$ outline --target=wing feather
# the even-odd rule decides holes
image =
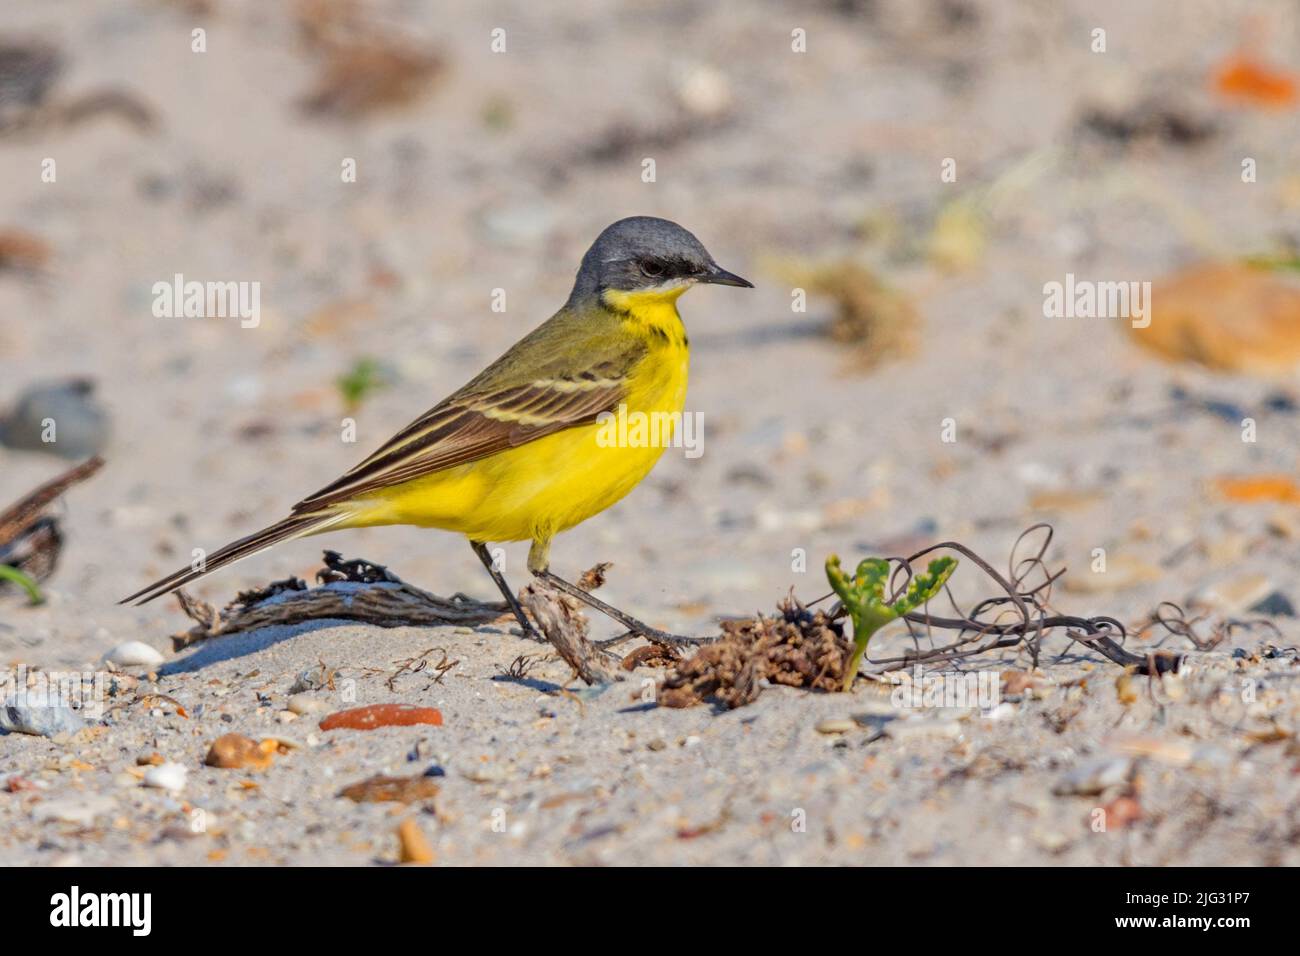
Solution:
[[[552,327],[580,318],[562,313],[526,337],[472,381],[396,434],[386,444],[340,478],[294,506],[294,514],[313,511],[366,495],[383,488],[483,458],[568,428],[593,423],[602,412],[614,411],[627,396],[627,378],[645,351],[645,344],[625,336],[610,336],[608,326],[593,336],[589,332],[576,342],[565,338],[566,329]],[[566,330],[582,332],[591,327],[589,316],[586,325]],[[575,367],[574,354],[583,360]]]

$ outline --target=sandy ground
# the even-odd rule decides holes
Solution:
[[[1037,520],[1057,526],[1051,559],[1071,569],[1055,601],[1063,611],[1139,621],[1160,602],[1251,584],[1298,600],[1295,506],[1228,504],[1208,489],[1221,474],[1295,471],[1300,420],[1275,398],[1296,386],[1163,364],[1131,346],[1116,319],[1044,319],[1042,286],[1067,274],[1148,282],[1203,256],[1250,254],[1296,230],[1295,115],[1226,109],[1204,79],[1243,39],[1261,35],[1272,61],[1297,62],[1300,26],[1290,5],[929,3],[825,4],[795,15],[778,5],[650,4],[377,4],[375,19],[446,63],[427,95],[412,105],[356,119],[304,115],[317,65],[281,4],[7,3],[3,35],[54,42],[68,61],[51,98],[127,89],[156,116],[148,133],[109,115],[0,135],[0,225],[41,236],[53,253],[41,276],[0,272],[0,406],[34,383],[88,375],[113,419],[103,473],[65,497],[63,559],[41,607],[0,596],[0,659],[7,667],[90,668],[114,644],[137,639],[163,650],[187,623],[170,599],[135,610],[114,602],[205,549],[269,523],[466,379],[563,302],[580,254],[608,221],[640,212],[679,220],[756,290],[697,289],[680,303],[693,346],[690,407],[706,420],[703,456],[669,452],[641,489],[556,543],[557,570],[615,562],[603,596],[665,628],[705,635],[720,618],[768,610],[791,588],[807,600],[824,594],[823,556],[889,553],[957,537],[1002,565],[1018,532]],[[341,624],[227,637],[170,660],[97,729],[64,738],[0,735],[0,861],[8,864],[395,862],[397,823],[414,815],[443,863],[1277,864],[1298,862],[1295,618],[1281,615],[1189,660],[1180,681],[1121,693],[1115,666],[1050,640],[1039,687],[988,716],[962,708],[891,711],[888,694],[864,682],[851,697],[774,689],[739,711],[669,710],[642,703],[648,668],[596,695],[570,696],[568,667],[542,658],[522,680],[503,676],[513,659],[546,651],[500,628],[380,630]],[[848,255],[869,260],[925,316],[924,349],[872,370],[820,333],[833,305],[816,297],[795,313],[783,262]],[[221,604],[241,589],[317,568],[321,545],[383,563],[432,592],[494,595],[463,539],[396,527],[289,544],[202,581],[194,593]],[[440,708],[442,727],[321,732],[314,717],[280,717],[295,679],[325,662],[338,676],[322,707],[406,701]],[[188,278],[261,282],[262,320],[154,318],[150,287],[180,271]],[[1080,131],[1088,108],[1132,108],[1154,96],[1215,125],[1205,142],[1116,144]],[[925,253],[938,211],[961,194],[985,197],[988,245],[970,270],[944,272]],[[437,769],[443,792],[424,809],[352,803],[337,790],[373,774]],[[394,383],[361,404],[355,444],[341,441],[337,377],[365,355],[380,360]],[[231,731],[298,744],[260,773],[203,767],[212,740]],[[11,501],[64,467],[55,456],[0,448],[0,501]],[[190,768],[180,794],[143,787],[133,769],[152,753]],[[428,671],[387,680],[400,662],[434,648],[458,662],[438,683]],[[964,599],[988,592],[971,567],[954,582]],[[505,573],[522,585],[524,545],[509,545]],[[1258,441],[1243,443],[1235,409],[1258,420]],[[150,691],[175,699],[189,716],[136,699]],[[1242,184],[1241,157],[1258,160],[1260,181]],[[985,669],[1024,669],[1028,660],[1010,653]],[[1089,51],[1094,26],[1107,29],[1108,52]],[[957,158],[957,183],[939,181],[943,158]],[[1095,548],[1107,549],[1108,575],[1090,572]],[[794,28],[807,30],[808,53],[790,51]],[[844,732],[818,732],[818,723],[856,718]],[[507,53],[488,48],[497,26],[507,29]],[[206,29],[207,52],[190,52],[194,27]],[[40,181],[44,158],[57,159],[57,182]],[[346,157],[357,161],[357,182],[339,181]],[[507,290],[507,312],[491,311],[493,289]],[[656,182],[641,181],[643,157],[656,159]],[[1215,613],[1255,618],[1224,601]]]

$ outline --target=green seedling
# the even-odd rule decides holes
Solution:
[[[926,572],[913,576],[905,593],[892,603],[888,603],[885,592],[890,574],[890,562],[881,558],[867,558],[860,562],[852,579],[844,573],[837,554],[827,558],[826,571],[829,582],[853,621],[854,652],[845,673],[843,691],[849,693],[856,677],[861,660],[873,635],[884,626],[925,604],[939,592],[957,567],[956,559],[945,556],[931,561]]]
[[[35,580],[18,569],[8,565],[0,564],[0,581],[7,581],[17,585],[26,592],[32,605],[38,605],[44,602],[43,596]]]
[[[364,357],[357,360],[348,372],[336,379],[336,384],[348,412],[356,411],[365,399],[373,393],[389,384],[388,378],[379,364],[372,358]]]

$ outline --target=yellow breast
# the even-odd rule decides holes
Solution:
[[[674,303],[681,290],[672,293],[622,294],[608,303],[622,313],[626,329],[647,341],[647,353],[629,375],[625,404],[616,414],[596,424],[568,429],[471,463],[454,467],[389,491],[386,499],[357,523],[374,524],[402,523],[455,531],[482,541],[511,541],[550,537],[595,515],[620,500],[649,473],[675,435],[684,408],[688,377],[689,353],[687,337]]]

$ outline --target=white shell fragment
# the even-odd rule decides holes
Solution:
[[[160,652],[151,646],[141,641],[129,641],[117,645],[104,655],[104,662],[124,667],[131,667],[140,666],[151,667],[156,666],[164,662],[165,658]]]
[[[147,787],[161,789],[176,793],[180,792],[185,786],[188,769],[181,764],[171,762],[151,767],[144,773],[143,784]]]

